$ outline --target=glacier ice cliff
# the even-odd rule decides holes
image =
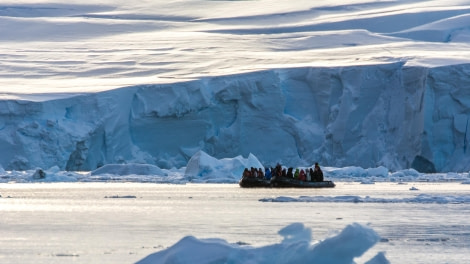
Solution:
[[[470,114],[470,64],[454,65],[432,68],[410,66],[400,63],[340,67],[308,67],[273,69],[227,76],[219,76],[169,84],[152,84],[127,87],[96,93],[88,93],[64,96],[47,100],[0,100],[0,165],[7,170],[57,167],[67,170],[93,170],[106,164],[117,163],[144,163],[156,165],[161,168],[184,167],[195,153],[201,150],[216,158],[255,155],[265,166],[273,166],[278,162],[290,166],[303,166],[319,162],[325,166],[360,166],[364,168],[382,166],[395,170],[413,167],[423,172],[442,171],[466,171],[470,169],[468,142],[468,122]]]

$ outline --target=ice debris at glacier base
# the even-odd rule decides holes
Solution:
[[[238,183],[245,168],[263,166],[256,156],[249,154],[247,158],[240,156],[232,158],[217,159],[202,151],[200,151],[193,155],[186,166],[180,168],[162,169],[155,165],[130,163],[126,164],[109,164],[92,171],[63,171],[57,165],[48,169],[16,170],[5,170],[0,167],[0,182],[116,182],[122,181],[133,182],[171,183],[175,184],[194,183]],[[436,173],[430,174],[420,173],[413,169],[409,169],[393,172],[384,167],[371,168],[365,169],[360,167],[350,166],[341,168],[331,167],[323,167],[325,178],[330,180],[348,182],[356,181],[366,184],[373,184],[377,182],[392,182],[401,183],[421,181],[430,182],[453,182],[470,183],[470,177],[468,172],[462,173]],[[43,177],[37,177],[39,170]]]

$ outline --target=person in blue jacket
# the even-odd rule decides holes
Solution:
[[[269,168],[265,168],[265,179],[270,180],[271,180],[272,174],[271,176],[271,172]]]

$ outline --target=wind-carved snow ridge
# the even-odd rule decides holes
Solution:
[[[309,166],[315,162],[334,167],[357,166],[365,168],[384,167],[392,171],[413,167],[421,172],[450,171],[470,171],[470,159],[465,150],[467,126],[470,110],[470,92],[463,88],[470,84],[470,64],[430,68],[406,66],[401,62],[375,65],[339,67],[306,67],[277,69],[233,75],[203,78],[193,81],[128,87],[102,92],[38,101],[0,100],[0,148],[10,150],[1,152],[0,163],[5,170],[22,170],[57,166],[61,169],[77,171],[90,171],[107,164],[143,163],[157,166],[164,169],[184,167],[199,150],[217,159],[254,155],[263,166],[274,166],[278,162],[287,166]]]
[[[282,243],[259,247],[244,246],[237,244],[231,244],[224,240],[220,239],[200,239],[190,236],[184,238],[169,248],[156,253],[152,254],[141,260],[136,264],[171,263],[189,263],[194,264],[217,263],[231,263],[235,264],[248,263],[266,264],[276,263],[280,264],[289,263],[335,263],[339,264],[354,263],[354,258],[361,256],[368,250],[376,244],[380,239],[376,232],[368,227],[356,223],[346,226],[338,235],[326,239],[314,245],[311,244],[311,230],[307,228],[301,223],[293,223],[280,230],[279,234],[284,237]],[[380,252],[367,263],[385,264],[390,263],[385,257],[384,253]]]

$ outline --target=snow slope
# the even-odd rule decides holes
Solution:
[[[272,166],[277,162],[293,166],[307,166],[317,161],[326,166],[360,166],[365,168],[383,166],[393,171],[412,167],[422,171],[466,171],[470,169],[467,132],[470,98],[465,88],[470,82],[469,74],[468,15],[470,1],[354,1],[344,4],[333,1],[222,1],[101,1],[99,5],[91,1],[68,1],[66,5],[48,1],[20,0],[0,3],[0,149],[0,165],[6,170],[19,170],[57,167],[61,170],[93,170],[105,164],[146,163],[165,169],[186,166],[192,156],[201,150],[218,159],[254,154],[264,166]]]

